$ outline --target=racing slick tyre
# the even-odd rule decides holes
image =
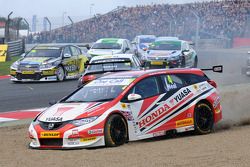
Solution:
[[[65,78],[65,72],[62,66],[59,66],[56,72],[57,80],[58,81],[60,82],[64,80]]]
[[[104,133],[105,135],[105,145],[109,147],[113,147],[117,146],[122,145],[127,141],[128,132],[126,123],[124,119],[119,115],[118,114],[114,114],[109,117],[105,125]]]
[[[197,68],[198,64],[198,59],[196,55],[194,62],[193,68]]]
[[[198,134],[207,134],[212,132],[214,123],[214,117],[213,112],[211,108],[207,103],[201,102],[195,106],[194,113],[194,121],[195,133]]]
[[[185,57],[183,55],[181,58],[181,68],[187,67],[186,66]]]

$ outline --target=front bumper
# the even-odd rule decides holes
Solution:
[[[21,82],[30,81],[57,81],[56,70],[57,69],[53,69],[38,71],[19,71],[12,69],[11,69],[10,73],[11,77],[11,81]]]
[[[40,125],[35,125],[35,127],[32,123],[29,128],[29,137],[31,138],[30,147],[30,148],[45,149],[63,149],[82,148],[97,147],[101,146],[105,146],[105,141],[103,131],[104,133],[103,129],[98,129],[98,131],[89,128],[83,129],[83,126],[79,127],[74,127],[66,125],[63,129],[61,127],[61,129],[50,131],[52,130],[46,130],[42,129]],[[51,134],[53,135],[47,137],[42,134]],[[94,134],[93,134],[89,131],[93,132],[94,131],[99,132]],[[58,134],[58,136],[54,135],[53,134]]]

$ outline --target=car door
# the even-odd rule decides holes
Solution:
[[[134,102],[129,103],[132,115],[137,123],[136,136],[150,135],[156,135],[160,132],[164,132],[169,129],[175,127],[175,122],[171,120],[176,112],[175,107],[178,107],[179,103],[182,99],[175,98],[180,90],[185,85],[183,81],[175,75],[168,74],[155,77],[150,77],[143,80],[138,83],[131,89],[129,93],[139,94],[143,97],[139,100]]]
[[[62,63],[64,67],[67,79],[68,78],[72,76],[75,75],[77,69],[76,62],[76,57],[72,55],[72,50],[71,52],[70,46],[66,46],[65,48],[64,46],[63,53],[63,63]]]
[[[145,126],[143,125],[143,121],[146,117],[157,106],[156,102],[160,95],[160,88],[158,84],[158,80],[157,77],[149,77],[144,79],[139,82],[133,87],[130,90],[125,97],[124,101],[122,102],[126,102],[130,109],[135,122],[136,122],[135,129],[136,135],[138,136],[143,135],[146,133],[144,132]],[[127,96],[131,94],[136,94],[141,96],[141,99],[137,100],[137,101],[128,102],[127,100]]]

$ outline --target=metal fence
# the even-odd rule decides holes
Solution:
[[[19,40],[10,42],[6,43],[8,44],[8,53],[7,51],[8,56],[19,56],[23,53],[25,52],[25,45],[24,40]]]

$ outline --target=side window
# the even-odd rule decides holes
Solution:
[[[66,53],[67,54],[72,55],[69,47],[65,47],[63,52],[65,56]]]
[[[138,94],[142,96],[142,100],[143,99],[157,95],[160,93],[156,77],[151,77],[144,79],[138,83],[132,88],[132,92],[130,93],[133,93]]]
[[[165,91],[169,91],[177,89],[179,89],[185,86],[183,82],[178,76],[174,75],[163,75],[162,74],[161,79],[163,82],[163,86]]]
[[[193,74],[178,74],[184,81],[185,79],[185,82],[189,85],[190,85],[201,82],[208,80],[207,76],[206,75],[202,76]]]
[[[71,47],[72,55],[74,56],[78,56],[79,54],[79,52],[76,47],[71,46],[70,49]]]

